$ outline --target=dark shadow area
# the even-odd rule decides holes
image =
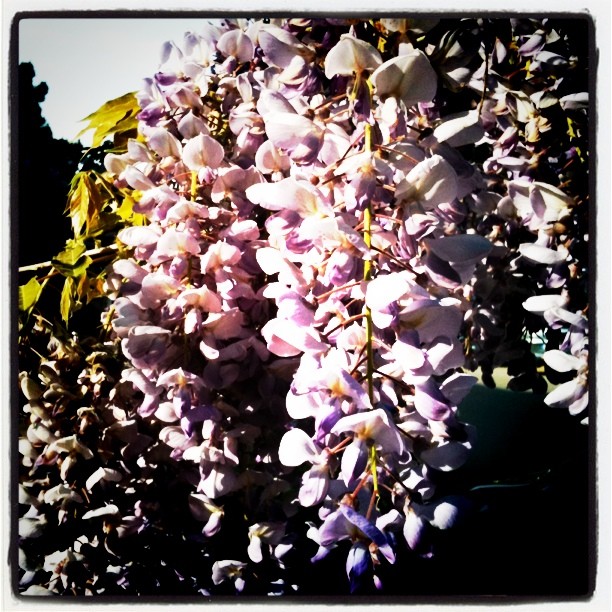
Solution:
[[[76,172],[82,152],[81,144],[54,138],[51,130],[42,114],[40,105],[44,101],[49,88],[44,81],[34,86],[35,72],[31,63],[21,63],[18,69],[18,86],[16,102],[16,122],[18,126],[16,142],[18,163],[17,189],[15,218],[18,222],[17,251],[19,266],[34,264],[49,260],[62,249],[67,238],[71,236],[70,221],[63,215],[71,180]]]

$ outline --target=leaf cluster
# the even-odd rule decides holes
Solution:
[[[64,249],[58,253],[48,262],[21,268],[20,273],[43,271],[42,275],[33,277],[19,287],[18,305],[20,313],[27,319],[37,304],[49,279],[58,274],[65,278],[60,297],[59,312],[62,320],[67,324],[72,314],[84,304],[104,295],[105,267],[100,268],[100,263],[108,264],[118,250],[113,238],[118,230],[125,226],[142,223],[142,216],[133,212],[132,207],[134,202],[132,190],[116,186],[106,172],[90,169],[82,169],[75,174],[71,181],[64,213],[70,218],[73,237],[67,240]],[[135,95],[131,93],[105,103],[102,107],[84,119],[88,123],[78,136],[94,129],[92,148],[97,148],[107,143],[107,150],[122,151],[126,149],[127,139],[135,133],[137,122],[136,116],[139,109]],[[112,136],[114,144],[109,144]]]

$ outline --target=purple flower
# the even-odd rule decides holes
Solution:
[[[135,367],[142,369],[159,369],[163,368],[164,364],[169,361],[175,352],[171,344],[171,334],[170,330],[158,326],[150,325],[138,325],[131,328],[127,337],[122,340],[122,348],[125,355],[131,360]]]
[[[349,551],[346,562],[346,570],[350,586],[350,592],[353,593],[362,585],[364,577],[372,570],[372,559],[368,547],[365,542],[358,541],[353,544]]]
[[[298,164],[310,164],[316,160],[323,141],[323,129],[314,122],[306,117],[294,113],[280,112],[270,112],[264,116],[265,130],[268,137],[274,146],[290,157],[292,161]]]
[[[258,35],[258,41],[264,54],[265,60],[271,65],[282,68],[286,68],[291,62],[295,55],[300,55],[305,58],[311,59],[315,54],[310,48],[303,44],[292,34],[286,30],[273,24],[267,24],[260,27]]]
[[[215,169],[219,167],[224,158],[225,154],[222,146],[213,138],[205,134],[199,134],[188,141],[185,146],[183,152],[183,160],[186,166],[191,170],[197,172],[204,168],[210,168]]]
[[[385,535],[372,523],[349,506],[341,503],[336,510],[327,516],[319,530],[319,542],[321,546],[328,547],[339,541],[350,539],[354,541],[364,540],[373,542],[390,562],[394,562],[395,556]]]

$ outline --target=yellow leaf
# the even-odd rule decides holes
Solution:
[[[74,295],[74,280],[68,276],[65,281],[61,294],[60,301],[60,313],[64,322],[67,323],[75,304]]]
[[[43,287],[34,276],[24,285],[19,286],[18,305],[20,311],[27,312],[32,309],[40,297]]]
[[[82,120],[83,122],[87,121],[88,125],[76,136],[77,139],[90,130],[94,130],[92,142],[92,147],[98,147],[106,139],[111,135],[124,133],[137,127],[137,123],[136,115],[140,110],[135,93],[132,92],[115,99],[106,102],[99,109]]]
[[[138,200],[141,194],[137,191],[133,191],[131,194],[125,193],[122,203],[115,211],[118,216],[127,224],[132,225],[145,225],[147,221],[145,215],[139,213],[133,212],[133,206]]]
[[[121,204],[117,209],[116,213],[121,219],[125,221],[129,220],[133,213],[133,206],[135,202],[133,198],[126,194]]]
[[[67,211],[70,216],[74,234],[79,235],[85,223],[87,214],[87,209],[89,205],[89,194],[86,183],[83,179],[86,173],[82,172],[78,172],[72,180],[68,198]]]
[[[85,226],[85,235],[90,235],[93,228],[98,227],[100,223],[99,217],[102,210],[109,201],[115,198],[106,180],[100,175],[94,171],[80,171],[73,177],[68,198],[67,211],[70,216],[73,229],[75,236],[80,236]]]
[[[90,257],[85,254],[85,247],[84,243],[78,240],[69,240],[66,244],[66,248],[52,259],[51,263],[56,270],[65,276],[77,277],[84,273],[92,261]]]
[[[54,259],[63,264],[71,267],[75,265],[86,250],[84,243],[74,240],[69,240],[66,244],[66,248],[54,258]]]

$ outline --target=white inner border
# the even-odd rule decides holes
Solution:
[[[10,124],[8,118],[8,66],[11,22],[16,13],[29,11],[90,10],[172,10],[179,14],[183,11],[215,11],[227,14],[246,9],[250,12],[288,12],[329,13],[332,5],[334,12],[379,13],[383,11],[403,13],[410,11],[456,13],[459,6],[464,13],[507,11],[511,13],[586,12],[593,16],[598,57],[596,80],[598,120],[597,133],[597,151],[596,222],[598,237],[596,248],[598,274],[595,299],[598,313],[597,346],[597,438],[598,558],[596,590],[592,600],[585,602],[510,603],[503,606],[531,610],[611,612],[612,608],[611,585],[611,507],[610,500],[612,467],[610,450],[612,437],[610,410],[612,406],[610,387],[612,376],[610,322],[612,309],[611,294],[612,247],[611,134],[610,126],[612,90],[610,71],[612,60],[610,40],[612,35],[611,8],[608,0],[547,0],[506,3],[465,0],[458,2],[434,0],[418,3],[396,0],[386,0],[382,3],[336,0],[330,5],[329,0],[310,0],[307,6],[289,4],[284,0],[253,1],[249,3],[233,0],[190,3],[177,0],[133,0],[121,2],[114,0],[2,0],[2,24],[0,32],[3,60],[0,66],[2,89],[0,104],[2,132],[2,154],[0,158],[0,183],[2,194],[0,213],[0,380],[1,399],[0,455],[2,459],[0,501],[0,609],[4,611],[55,610],[86,611],[90,605],[52,598],[16,599],[11,592],[8,552],[10,537],[10,467],[6,460],[10,452],[10,414],[9,391],[11,384],[9,335],[12,323],[10,319],[9,181],[10,155],[9,146]],[[270,598],[270,604],[240,603],[239,598],[232,604],[211,603],[215,610],[234,610],[248,605],[249,610],[265,610],[271,604],[291,605],[292,609],[324,609],[328,604],[303,605]],[[420,610],[485,610],[488,604],[415,604]],[[409,609],[415,606],[387,604],[379,605],[360,604],[358,599],[347,599],[347,607],[365,607],[369,610]],[[102,604],[93,600],[92,605],[100,604],[103,610],[131,610],[135,604]],[[147,609],[162,610],[171,604],[146,604]],[[200,604],[184,604],[177,601],[172,604],[193,607]]]

